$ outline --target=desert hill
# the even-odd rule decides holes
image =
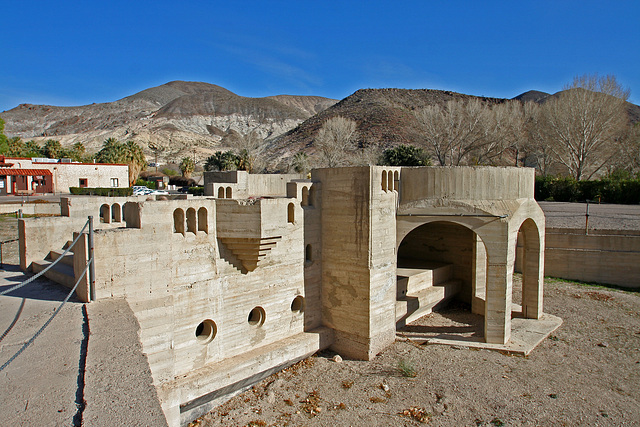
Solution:
[[[254,131],[266,139],[275,137],[293,128],[304,120],[334,104],[336,100],[313,96],[280,95],[262,98],[243,97],[217,85],[200,82],[173,81],[163,85],[147,89],[114,102],[72,107],[24,104],[0,114],[5,121],[5,134],[10,137],[18,136],[25,140],[33,139],[40,142],[50,138],[57,139],[65,146],[81,141],[89,152],[99,150],[104,140],[110,137],[138,142],[150,156],[149,143],[160,148],[160,160],[170,160],[195,151],[201,159],[220,149],[224,149],[225,136],[238,132],[244,134]]]

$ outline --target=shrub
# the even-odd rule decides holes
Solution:
[[[70,193],[74,195],[89,195],[108,196],[112,197],[121,196],[131,196],[133,192],[133,188],[94,188],[74,187],[70,187]]]
[[[189,187],[187,191],[191,194],[195,196],[203,196],[204,194],[204,187]]]

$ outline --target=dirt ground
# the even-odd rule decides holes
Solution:
[[[434,345],[422,345],[399,338],[371,362],[347,360],[334,362],[334,353],[322,352],[270,377],[194,422],[195,426],[373,426],[430,424],[435,426],[580,425],[640,425],[640,294],[603,288],[547,278],[545,285],[545,311],[563,318],[564,324],[527,357],[511,356],[492,351]],[[461,331],[477,329],[479,320],[458,306],[422,318],[410,326],[429,325]]]

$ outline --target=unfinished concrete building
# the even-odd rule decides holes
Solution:
[[[21,268],[38,270],[47,264],[91,215],[102,219],[95,234],[96,298],[125,297],[140,323],[140,340],[149,363],[161,403],[170,426],[184,424],[210,409],[223,397],[321,349],[330,348],[345,357],[369,360],[395,340],[397,328],[429,312],[436,304],[452,296],[468,303],[473,312],[484,315],[484,341],[501,345],[510,341],[512,318],[512,280],[518,233],[523,247],[523,291],[521,315],[532,320],[543,317],[544,214],[534,199],[534,169],[479,167],[374,167],[313,169],[310,180],[296,175],[250,175],[244,172],[211,173],[206,176],[205,196],[168,200],[77,197],[62,199],[62,217],[20,220]],[[51,270],[62,283],[82,271],[87,258],[86,240],[80,239],[67,263],[67,272]],[[88,283],[83,283],[79,298],[89,299]]]

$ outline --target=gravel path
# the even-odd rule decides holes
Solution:
[[[619,205],[589,204],[589,229],[592,230],[598,229],[602,230],[606,229],[615,230],[640,230],[640,205]],[[539,202],[545,214],[546,218],[546,226],[550,228],[585,228],[585,223],[586,203]]]

